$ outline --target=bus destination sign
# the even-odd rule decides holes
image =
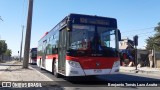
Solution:
[[[80,23],[90,24],[103,25],[109,25],[109,21],[100,19],[96,19],[88,18],[80,18]]]

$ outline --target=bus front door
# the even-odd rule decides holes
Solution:
[[[59,48],[58,53],[58,72],[59,72],[65,75],[65,65],[66,61],[65,63],[66,59],[66,45],[67,47],[66,42],[67,41],[66,38],[67,30],[66,29],[62,29],[60,32],[59,39],[59,46],[58,50]]]
[[[44,41],[43,42],[43,51],[41,63],[42,67],[45,68],[45,64],[46,56],[46,42],[47,44],[46,40]]]

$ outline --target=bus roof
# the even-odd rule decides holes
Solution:
[[[105,19],[103,18],[108,19],[116,19],[114,18],[101,16],[93,15],[80,14],[70,13],[72,14],[70,14],[67,16],[74,17],[91,17],[96,18],[94,17],[98,18],[102,18]]]
[[[30,51],[37,51],[37,47],[33,48],[31,48]]]

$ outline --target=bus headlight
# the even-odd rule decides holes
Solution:
[[[120,65],[120,61],[116,61],[115,63],[114,61],[113,67],[119,67]]]
[[[80,68],[81,67],[79,63],[80,62],[72,61],[68,60],[70,61],[68,61],[71,66],[73,67]]]

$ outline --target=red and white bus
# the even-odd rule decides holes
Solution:
[[[67,16],[60,22],[50,31],[43,37],[39,40],[38,45],[38,52],[37,65],[41,68],[45,69],[53,73],[58,78],[60,74],[66,76],[83,76],[96,75],[100,75],[115,74],[119,72],[120,61],[119,54],[119,42],[121,39],[121,34],[119,30],[117,28],[117,20],[113,18],[104,17],[98,16],[85,15],[77,14],[71,14]]]
[[[37,48],[31,48],[30,50],[30,54],[29,57],[30,55],[29,62],[31,64],[36,64],[37,62]]]

